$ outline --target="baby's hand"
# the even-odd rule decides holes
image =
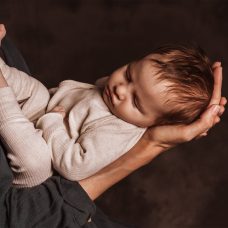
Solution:
[[[66,115],[66,111],[64,107],[62,106],[57,106],[50,111],[51,112],[58,113],[62,115],[62,116],[64,119]]]

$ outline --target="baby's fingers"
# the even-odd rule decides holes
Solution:
[[[58,106],[54,107],[51,111],[52,112],[64,112],[65,110],[66,109],[62,106]]]
[[[53,108],[50,112],[58,113],[62,115],[64,119],[66,115],[65,108],[62,106],[57,106]]]

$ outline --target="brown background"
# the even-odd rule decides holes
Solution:
[[[228,2],[220,0],[177,1],[159,0],[154,1],[144,0],[102,0],[98,1],[56,0],[0,0],[0,21],[6,24],[8,33],[23,54],[33,74],[49,87],[57,85],[60,81],[68,78],[93,83],[97,78],[108,74],[118,67],[132,60],[139,58],[148,53],[156,46],[165,42],[194,41],[200,44],[207,52],[212,60],[221,60],[224,68],[224,75],[223,94],[228,96],[228,82],[226,75],[228,64]],[[158,157],[150,164],[136,172],[108,191],[97,200],[97,204],[109,215],[125,223],[138,225],[139,227],[174,228],[206,228],[210,227],[217,228],[228,227],[227,215],[228,211],[228,140],[226,130],[228,119],[227,113],[225,113],[220,124],[214,128],[206,138],[182,145]]]

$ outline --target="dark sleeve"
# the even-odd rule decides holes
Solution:
[[[15,46],[12,41],[11,41],[9,37],[6,36],[2,41],[1,47],[2,51],[3,57],[5,61],[9,66],[17,68],[17,69],[22,71],[28,74],[29,75],[31,75],[30,71],[23,57],[19,51]]]
[[[9,227],[39,227],[41,228],[48,227],[52,228],[57,227],[83,227],[87,225],[90,227],[96,227],[93,223],[88,221],[95,213],[95,205],[77,182],[72,182],[58,176],[53,176],[40,185],[32,188],[23,189],[11,188],[5,196],[5,204],[8,216],[8,223]]]
[[[40,227],[44,228],[48,227],[53,228],[58,227],[62,228],[63,227],[75,228],[80,227],[97,227],[93,221],[89,222],[91,217],[94,217],[96,209],[95,205],[88,196],[81,186],[76,182],[69,181],[59,176],[53,176],[40,185],[30,188],[21,189],[12,187],[13,176],[5,156],[3,147],[0,145],[0,228],[10,227],[11,228]]]

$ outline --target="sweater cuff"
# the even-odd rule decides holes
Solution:
[[[4,88],[0,88],[0,122],[1,124],[12,118],[24,117],[24,116],[19,105],[17,101],[14,93],[11,87],[2,87]]]

